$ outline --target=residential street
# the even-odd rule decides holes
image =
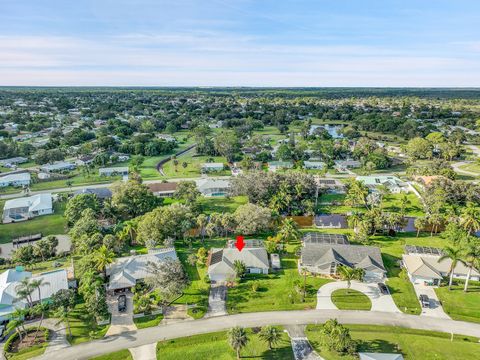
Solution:
[[[436,318],[426,316],[421,318],[417,316],[400,313],[364,311],[316,310],[306,310],[304,311],[280,311],[249,313],[215,317],[193,321],[176,323],[128,332],[117,336],[113,336],[67,348],[37,357],[37,359],[53,360],[76,359],[85,359],[123,349],[132,348],[154,343],[158,341],[193,335],[225,330],[237,325],[247,327],[264,326],[269,324],[278,325],[298,325],[312,323],[322,323],[331,318],[336,318],[342,324],[372,324],[390,326],[397,326],[424,330],[428,330],[480,337],[480,324],[456,321],[448,319]]]

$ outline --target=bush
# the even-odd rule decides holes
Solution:
[[[15,332],[13,335],[8,338],[4,345],[4,351],[7,352],[11,352],[12,345],[19,339],[19,333]],[[39,331],[43,331],[44,337],[47,341],[48,341],[50,334],[50,330],[46,328],[42,327],[41,327]],[[38,329],[34,328],[36,327],[26,328],[27,334],[35,331]]]

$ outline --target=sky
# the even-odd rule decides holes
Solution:
[[[195,86],[322,87],[339,86],[420,87],[480,87],[480,0],[169,0],[0,0],[0,85],[14,86]]]

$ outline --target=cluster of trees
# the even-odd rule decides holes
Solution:
[[[431,132],[425,137],[416,137],[412,139],[406,144],[404,149],[411,162],[421,159],[432,159],[435,157],[450,161],[455,158],[459,157],[463,151],[461,144],[463,139],[456,138],[453,134],[447,137],[441,132]]]
[[[284,174],[270,172],[266,173],[259,171],[251,171],[237,177],[232,180],[231,189],[233,195],[246,195],[251,203],[263,206],[268,207],[272,210],[274,215],[296,215],[313,214],[317,195],[318,197],[317,188],[313,176],[299,172],[288,172]]]
[[[246,329],[236,326],[238,327],[231,328],[227,333],[227,338],[228,342],[232,348],[236,353],[237,360],[241,359],[240,358],[241,350],[246,347],[249,341],[248,335]],[[282,337],[282,333],[278,328],[271,326],[262,327],[258,333],[258,337],[263,341],[269,345],[269,349],[273,349],[273,347],[279,343]]]
[[[44,261],[52,258],[56,256],[56,248],[58,245],[58,239],[54,236],[49,236],[45,238],[37,241],[33,244],[22,246],[12,252],[12,262],[18,264],[26,266],[34,263],[40,261]]]
[[[387,152],[385,148],[381,148],[376,142],[368,138],[361,138],[356,142],[353,154],[353,158],[361,161],[364,168],[369,171],[384,169],[388,168],[391,164],[391,159],[387,156]]]

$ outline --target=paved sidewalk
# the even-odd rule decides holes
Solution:
[[[157,343],[153,343],[134,348],[130,348],[129,350],[133,358],[133,360],[157,360],[156,351],[156,347]]]
[[[402,313],[395,304],[391,295],[383,295],[378,288],[377,284],[352,281],[351,284],[351,289],[359,291],[368,296],[372,303],[371,311],[378,311],[387,312]],[[332,310],[337,309],[331,299],[331,295],[335,290],[347,288],[347,281],[336,281],[324,285],[318,290],[317,297],[317,309],[327,309]]]

